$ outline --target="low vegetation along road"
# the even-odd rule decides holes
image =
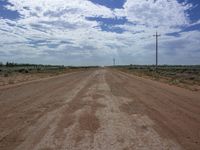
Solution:
[[[178,150],[182,149],[191,150],[200,150],[200,93],[187,90],[161,83],[137,77],[117,71],[106,69],[81,71],[38,81],[7,87],[0,88],[0,149],[3,150],[174,150]]]

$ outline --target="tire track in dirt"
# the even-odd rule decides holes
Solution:
[[[0,91],[0,98],[6,98],[0,100],[0,116],[0,121],[5,120],[5,123],[0,123],[0,132],[2,137],[8,135],[0,143],[0,149],[9,150],[25,150],[29,149],[34,150],[126,150],[146,150],[150,149],[159,150],[199,149],[198,144],[194,142],[198,140],[198,127],[199,123],[198,98],[196,94],[187,93],[181,94],[182,90],[173,91],[173,87],[166,86],[162,84],[157,84],[153,82],[135,78],[123,73],[106,69],[97,70],[82,72],[71,75],[43,81],[42,83],[34,83]],[[21,93],[24,89],[28,93]],[[187,135],[191,139],[184,139]],[[183,124],[182,121],[191,121]],[[14,95],[10,94],[14,91]]]
[[[120,85],[126,85],[123,89],[119,90],[119,89],[114,90],[118,93],[126,93],[127,97],[131,98],[137,97],[137,102],[143,107],[137,107],[139,111],[144,113],[148,115],[152,119],[156,122],[154,129],[162,136],[169,139],[173,139],[181,144],[184,149],[199,149],[200,147],[199,143],[200,139],[200,133],[199,135],[200,127],[200,123],[199,121],[200,117],[199,113],[200,113],[199,105],[200,103],[199,94],[195,92],[188,91],[184,89],[178,88],[164,84],[144,79],[136,77],[123,73],[115,71],[113,75],[118,81],[122,80],[116,84],[113,80],[113,89]],[[124,106],[124,110],[132,111],[130,104],[132,107],[137,106],[135,101],[132,100],[127,106]]]
[[[52,149],[77,149],[79,144],[84,140],[88,140],[88,142],[84,142],[84,145],[86,145],[89,147],[93,140],[94,135],[100,126],[99,121],[99,120],[95,115],[96,110],[99,108],[104,107],[104,106],[100,104],[93,100],[93,97],[96,97],[95,93],[91,92],[93,91],[95,82],[98,75],[98,72],[94,72],[92,76],[85,86],[68,102],[64,105],[58,114],[56,119],[55,124],[37,145],[34,149],[47,149],[45,148]],[[46,144],[46,143],[52,143],[47,145]],[[81,149],[83,148],[81,145]]]
[[[60,87],[56,89],[52,87],[55,83],[56,82],[49,83],[50,87],[45,90],[41,90],[40,96],[34,95],[30,99],[26,99],[26,97],[23,99],[21,105],[18,105],[18,101],[16,105],[13,110],[13,105],[10,106],[10,111],[7,112],[7,116],[4,116],[5,112],[1,113],[0,112],[1,116],[0,119],[2,119],[5,121],[0,125],[1,137],[0,146],[4,149],[12,149],[12,147],[15,147],[25,140],[26,135],[25,137],[22,133],[26,131],[28,127],[34,125],[37,120],[43,116],[44,116],[45,119],[47,113],[59,108],[69,99],[71,99],[72,95],[77,91],[80,90],[82,82],[87,82],[83,80],[88,80],[88,76],[89,76],[91,72],[86,72],[88,73],[83,73],[77,74],[80,76],[70,76],[65,79],[64,77],[56,79],[58,84],[55,86]],[[40,83],[36,83],[44,87],[47,87],[41,83]],[[10,146],[9,143],[13,143]],[[35,86],[35,83],[32,84]],[[18,90],[21,91],[21,89]],[[65,85],[67,84],[68,86]]]
[[[125,112],[121,111],[120,106],[132,100],[125,97],[117,95],[117,97],[112,91],[109,84],[108,84],[105,76],[109,75],[106,70],[100,70],[95,72],[93,76],[84,88],[78,92],[78,94],[69,102],[63,108],[63,113],[58,113],[57,118],[57,125],[51,128],[49,132],[41,139],[39,144],[34,148],[35,150],[46,149],[55,149],[64,150],[68,149],[73,150],[108,150],[112,149],[116,150],[143,149],[153,149],[157,150],[164,149],[177,149],[175,150],[181,149],[178,144],[168,139],[164,139],[158,135],[158,134],[153,128],[154,122],[148,117],[142,114],[135,114],[129,115]]]
[[[177,149],[175,150],[181,149],[177,143],[172,140],[162,138],[153,128],[154,123],[149,117],[141,113],[128,114],[120,109],[120,107],[128,102],[132,101],[132,99],[126,97],[126,94],[119,92],[121,91],[114,92],[112,87],[112,83],[119,82],[121,79],[115,80],[115,75],[111,76],[110,71],[105,70],[101,72],[101,81],[99,85],[99,90],[97,90],[97,93],[102,94],[104,97],[96,100],[105,106],[104,108],[97,110],[97,116],[101,122],[101,126],[95,136],[94,149],[102,150],[107,149],[105,150],[113,149],[117,150],[146,149],[153,149],[157,150],[164,149],[168,150],[169,149]],[[122,85],[114,86],[120,90],[124,88]],[[133,109],[138,108],[134,107]]]

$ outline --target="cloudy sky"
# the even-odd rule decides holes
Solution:
[[[116,58],[116,64],[155,64],[155,37],[152,36],[158,31],[161,36],[159,39],[159,64],[200,64],[200,0],[0,0],[0,62],[11,61],[21,63],[36,63],[53,64],[76,65],[108,65],[112,64],[112,59]]]

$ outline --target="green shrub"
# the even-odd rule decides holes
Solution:
[[[30,70],[26,69],[22,68],[24,69],[19,69],[18,72],[21,73],[29,73],[29,71]]]

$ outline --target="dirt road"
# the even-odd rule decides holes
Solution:
[[[133,76],[117,71],[101,69],[82,72],[73,73],[62,76],[16,86],[0,89],[0,150],[179,150],[183,149],[190,150],[200,150],[200,93],[194,92],[145,79]]]

